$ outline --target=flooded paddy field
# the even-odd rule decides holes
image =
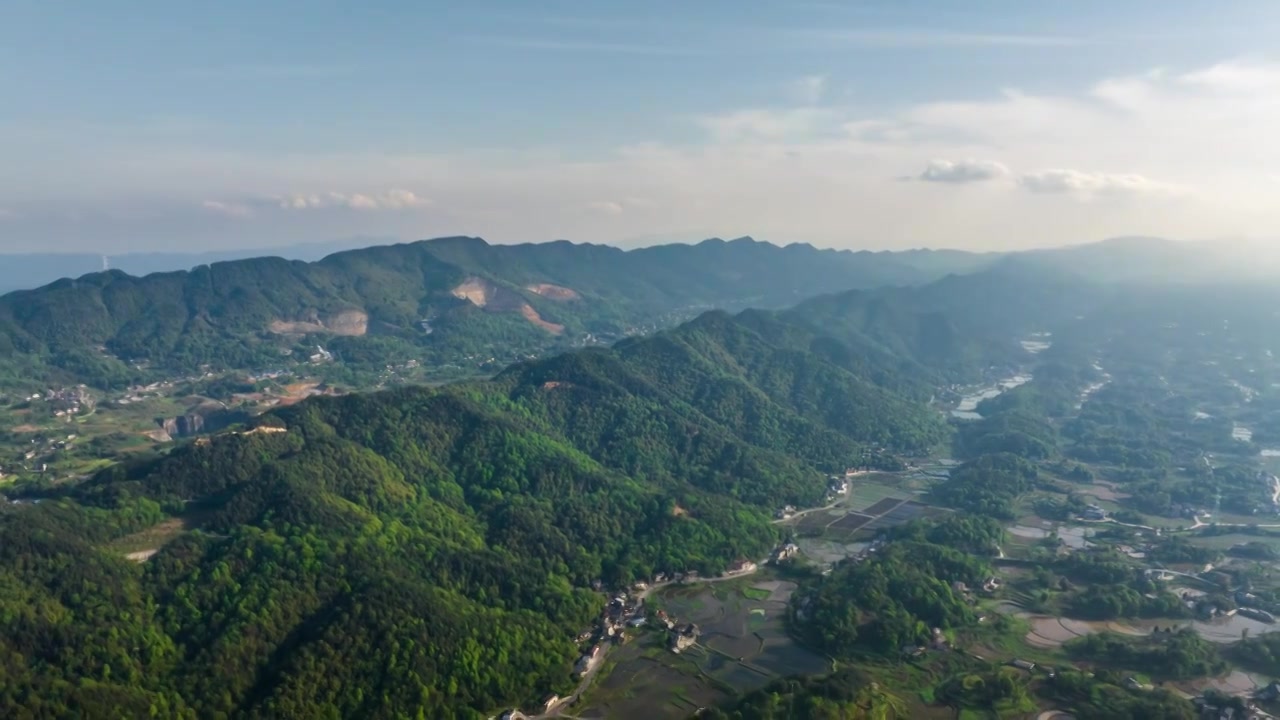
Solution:
[[[660,720],[673,720],[691,717],[701,708],[723,703],[733,697],[731,692],[700,673],[694,655],[676,656],[666,650],[665,639],[655,636],[642,638],[612,651],[609,665],[572,711],[575,717],[596,719],[627,717],[642,717]]]
[[[1055,649],[1075,638],[1095,633],[1108,632],[1134,637],[1149,636],[1155,628],[1190,627],[1207,641],[1220,644],[1238,643],[1244,636],[1258,636],[1276,629],[1275,625],[1255,620],[1236,614],[1207,621],[1193,620],[1137,620],[1085,621],[1059,616],[1030,612],[1014,603],[1006,602],[997,607],[998,612],[1024,619],[1031,626],[1023,640],[1028,646],[1048,650]]]
[[[876,532],[918,519],[938,516],[949,512],[922,502],[923,489],[937,480],[933,475],[921,475],[922,468],[904,473],[870,473],[853,478],[849,493],[830,507],[807,512],[784,523],[796,529],[796,541],[804,555],[820,564],[830,564],[857,554],[866,548],[866,543]],[[946,474],[945,466],[938,466],[944,469],[926,472]]]
[[[669,588],[650,598],[649,602],[663,609],[679,623],[694,623],[701,629],[697,644],[676,655],[666,648],[666,631],[653,628],[617,651],[607,674],[587,694],[574,715],[585,718],[625,717],[684,718],[737,694],[749,692],[782,677],[822,674],[831,670],[828,660],[796,643],[785,631],[786,608],[797,585],[782,579],[744,579],[738,582]]]

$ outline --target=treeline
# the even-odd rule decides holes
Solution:
[[[1217,675],[1225,671],[1228,667],[1213,643],[1205,640],[1192,628],[1184,628],[1141,637],[1122,636],[1112,633],[1097,633],[1074,639],[1064,645],[1065,651],[1073,658],[1117,669],[1141,672],[1160,679],[1181,680]]]
[[[1037,485],[1038,471],[1035,464],[1012,453],[1000,453],[980,457],[953,468],[946,479],[934,486],[930,492],[931,501],[940,506],[964,510],[979,515],[1004,520],[1014,520],[1014,503]]]
[[[934,523],[923,523],[861,560],[851,559],[838,564],[831,573],[799,589],[793,599],[791,615],[795,629],[812,645],[833,656],[847,658],[867,655],[897,655],[904,646],[929,644],[933,628],[948,629],[973,626],[978,618],[955,584],[977,585],[990,575],[990,567],[981,554],[989,549],[995,538],[988,520],[958,516]],[[928,541],[930,536],[954,540],[959,544],[947,547]]]
[[[1039,693],[1066,708],[1078,717],[1100,720],[1146,720],[1153,718],[1172,720],[1194,720],[1200,716],[1194,705],[1170,691],[1162,688],[1133,690],[1120,686],[1124,679],[1108,669],[1092,673],[1072,669],[1064,670],[1059,669],[1053,677],[1039,686]]]
[[[1244,638],[1238,643],[1232,646],[1228,652],[1230,658],[1235,662],[1251,670],[1269,675],[1273,677],[1280,676],[1280,633],[1271,632],[1256,636]]]
[[[908,702],[854,668],[845,668],[835,673],[818,678],[797,678],[780,680],[746,695],[722,708],[711,708],[700,715],[711,720],[905,720],[911,716]]]

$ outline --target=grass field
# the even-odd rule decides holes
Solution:
[[[1194,534],[1187,536],[1188,541],[1197,546],[1221,550],[1227,549],[1238,544],[1253,542],[1263,543],[1280,552],[1280,537],[1270,537],[1263,535],[1254,535],[1242,533],[1232,533],[1221,535],[1204,535]]]
[[[864,510],[887,498],[891,498],[904,500],[915,497],[911,492],[877,483],[860,483],[856,480],[852,482],[847,505],[851,508],[858,510]]]

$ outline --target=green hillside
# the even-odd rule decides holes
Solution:
[[[499,364],[550,350],[613,342],[625,336],[673,324],[710,308],[780,307],[817,294],[860,287],[924,282],[934,276],[884,253],[837,252],[798,245],[780,247],[747,239],[664,246],[627,251],[605,246],[558,243],[499,246],[459,237],[339,252],[314,263],[265,258],[216,263],[186,271],[132,277],[118,271],[98,273],[0,297],[0,356],[13,374],[83,381],[99,387],[116,387],[139,378],[211,368],[268,368],[309,356],[321,342],[349,365],[375,368],[412,358],[437,365],[492,356]]]
[[[648,338],[514,366],[491,381],[312,400],[262,417],[255,433],[226,434],[178,448],[166,456],[113,467],[40,503],[0,511],[0,709],[6,717],[51,717],[73,714],[182,717],[482,717],[507,704],[534,704],[544,692],[569,690],[575,636],[599,611],[592,580],[618,585],[659,572],[721,572],[736,559],[764,557],[779,539],[768,518],[781,504],[816,504],[826,490],[825,473],[859,461],[870,446],[889,454],[936,446],[948,434],[939,416],[809,351],[773,343],[749,325],[724,313],[711,313],[683,326]],[[108,549],[155,526],[181,519],[200,527],[176,538],[142,567]]]

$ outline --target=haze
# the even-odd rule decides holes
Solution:
[[[148,1],[91,5],[12,1],[0,9],[0,154],[0,252],[212,250],[330,240],[358,234],[414,238],[463,233],[503,242],[567,239],[632,246],[666,240],[749,234],[772,241],[874,249],[926,246],[1005,251],[1139,234],[1179,238],[1274,237],[1280,228],[1280,147],[1271,134],[1280,121],[1280,63],[1268,55],[1280,26],[1280,8],[1271,2],[1078,2],[1069,4],[897,2],[657,2],[639,6],[580,2],[392,3],[343,10],[298,2],[225,2],[196,7]]]

